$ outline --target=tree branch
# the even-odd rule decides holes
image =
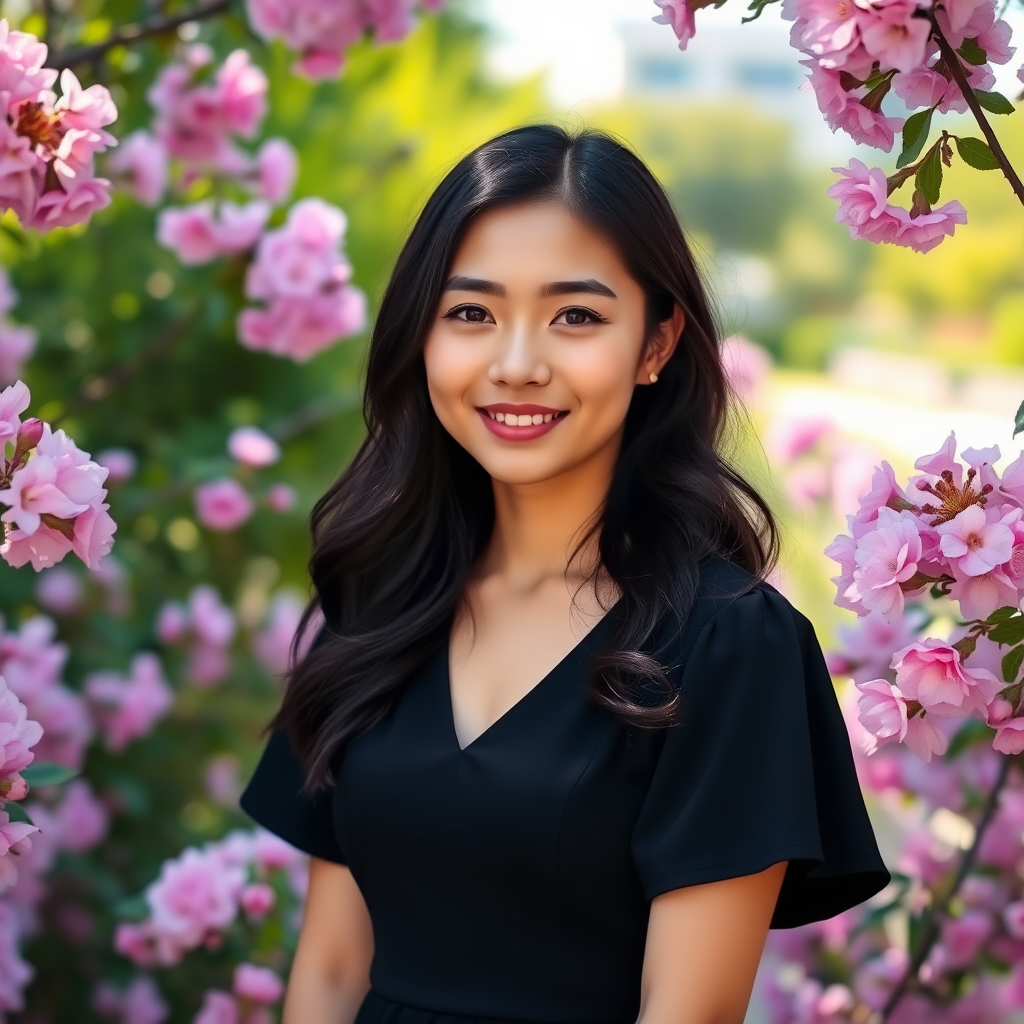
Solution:
[[[88,46],[61,51],[53,55],[47,66],[60,70],[93,63],[117,46],[130,45],[144,38],[175,31],[182,25],[191,22],[205,20],[226,12],[231,7],[231,0],[208,0],[208,2],[191,10],[171,15],[164,15],[123,27],[102,42]]]
[[[949,907],[975,863],[982,839],[996,812],[1000,794],[1007,780],[1012,761],[1011,757],[1002,754],[1000,767],[995,781],[988,795],[976,828],[973,843],[965,852],[951,886],[943,897],[930,913],[918,946],[911,957],[906,968],[883,1007],[873,1020],[879,1024],[887,1020],[905,994],[911,982],[915,979],[939,936],[941,922],[948,912]]]
[[[1018,199],[1024,206],[1024,184],[1012,166],[1001,145],[983,109],[980,105],[969,82],[958,55],[944,35],[933,13],[931,17],[933,38],[938,43],[943,60],[951,75],[963,95],[999,166]]]

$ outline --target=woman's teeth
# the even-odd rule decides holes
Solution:
[[[538,425],[545,422],[550,422],[557,414],[550,413],[546,414],[508,414],[501,412],[495,413],[485,409],[492,420],[510,425],[521,426]]]

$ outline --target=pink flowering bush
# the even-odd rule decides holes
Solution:
[[[306,857],[263,829],[233,832],[220,841],[186,849],[178,857],[165,863],[156,879],[146,889],[137,919],[120,924],[115,941],[118,951],[141,968],[172,967],[194,952],[218,958],[226,987],[206,990],[195,1021],[253,1023],[267,1021],[266,1010],[280,1003],[284,990],[281,972],[287,964],[288,952],[275,937],[284,928],[293,939],[305,893]],[[233,958],[228,952],[242,947],[265,963]]]
[[[6,525],[6,536],[0,554],[10,565],[18,567],[30,562],[36,571],[56,564],[71,550],[90,568],[97,568],[100,559],[110,551],[116,526],[106,510],[104,481],[108,472],[83,453],[62,430],[52,431],[50,425],[34,418],[20,420],[30,402],[29,389],[19,381],[0,392],[0,483],[0,503],[9,507],[0,517]]]
[[[991,67],[1009,62],[1014,54],[1009,23],[997,16],[997,0],[954,0],[941,4],[920,0],[781,0],[782,17],[793,22],[791,44],[806,56],[800,63],[808,69],[806,88],[813,92],[822,116],[833,132],[842,130],[856,142],[889,153],[901,135],[901,149],[892,174],[854,158],[846,168],[833,168],[842,177],[827,192],[839,202],[836,218],[847,225],[853,238],[906,246],[922,253],[931,250],[968,219],[963,206],[955,199],[938,206],[944,172],[957,156],[976,170],[1000,169],[1023,204],[1024,185],[1003,151],[988,120],[988,115],[1013,113],[1011,101],[991,88],[996,83]],[[661,11],[653,20],[671,26],[684,50],[695,34],[694,12],[711,0],[654,0]],[[933,115],[970,110],[985,136],[984,140],[943,128],[930,143]],[[890,91],[900,99],[906,109],[918,111],[905,119],[885,112]],[[911,180],[914,186],[909,208],[889,202],[892,193]],[[775,0],[751,0],[749,21]]]
[[[237,618],[211,585],[198,585],[191,591],[186,604],[170,601],[163,604],[158,613],[156,628],[157,635],[163,643],[186,648],[188,653],[184,674],[191,683],[204,688],[213,686],[223,681],[230,667],[229,649],[236,634]]]
[[[60,75],[61,97],[52,91],[59,72],[44,67],[48,47],[31,34],[11,30],[5,18],[0,21],[0,98],[6,115],[0,127],[0,146],[4,154],[0,166],[0,208],[14,210],[23,226],[45,231],[88,221],[93,212],[110,204],[110,181],[95,176],[94,157],[117,143],[105,129],[118,115],[107,88],[95,84],[83,90],[72,70],[65,68]]]
[[[247,0],[246,9],[250,24],[256,33],[266,40],[279,39],[299,56],[293,70],[311,79],[335,77],[343,67],[346,51],[370,33],[379,44],[401,40],[413,28],[416,7],[437,11],[442,6],[442,0],[315,0]]]
[[[318,199],[305,199],[294,205],[284,226],[263,235],[246,276],[245,291],[247,298],[263,301],[263,307],[244,309],[238,320],[239,340],[247,347],[303,361],[342,338],[361,332],[366,325],[366,295],[351,283],[351,267],[340,250],[347,222],[342,211]]]

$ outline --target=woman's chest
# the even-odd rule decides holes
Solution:
[[[619,724],[600,715],[586,691],[586,650],[573,653],[464,749],[460,749],[453,722],[446,654],[441,651],[410,684],[386,719],[347,747],[335,796],[335,820],[342,849],[371,906],[386,890],[406,889],[409,896],[424,886],[451,899],[470,892],[477,899],[504,899],[520,888],[571,901],[597,885],[613,885],[632,900],[638,892],[629,841],[653,770],[653,749],[649,740],[631,741]]]

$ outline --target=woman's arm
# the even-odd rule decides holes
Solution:
[[[756,973],[787,864],[783,861],[756,874],[677,889],[659,895],[652,901],[642,979],[640,1024],[743,1024]]]
[[[347,867],[314,857],[310,862],[309,885],[303,923],[284,1001],[283,1024],[351,1024],[369,987],[369,970],[373,952],[373,939],[370,918],[363,897]]]

